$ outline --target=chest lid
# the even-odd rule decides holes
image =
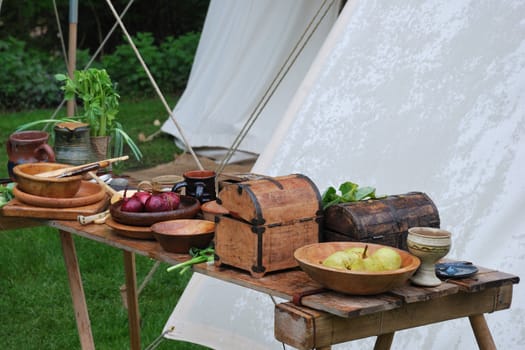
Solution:
[[[254,225],[266,225],[276,223],[285,224],[289,222],[296,222],[302,219],[309,219],[322,215],[321,195],[317,187],[307,176],[300,174],[293,174],[284,176],[272,177],[265,177],[258,179],[225,185],[218,194],[218,201],[229,211],[232,216],[240,218]]]

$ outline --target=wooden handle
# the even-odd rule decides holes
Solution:
[[[106,183],[99,177],[94,173],[92,172],[88,172],[88,174],[100,184],[106,191],[111,197],[120,195],[120,194]]]
[[[100,168],[100,165],[97,163],[89,165],[88,165],[76,170],[74,170],[60,174],[61,175],[56,176],[56,178],[60,178],[72,176],[81,174],[85,173],[89,171],[96,170]]]
[[[86,164],[77,166],[66,167],[66,168],[54,170],[37,174],[34,175],[44,177],[57,177],[68,173],[77,171],[82,169],[91,167],[97,164],[101,168],[107,167],[112,163],[123,160],[129,159],[129,156],[126,155],[121,157],[113,158],[100,161]]]

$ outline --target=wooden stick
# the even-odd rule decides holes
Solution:
[[[100,184],[112,198],[114,196],[119,196],[120,194],[106,183],[99,177],[93,172],[88,172],[89,176],[90,176]]]
[[[89,170],[93,170],[93,166],[97,165],[101,168],[106,167],[115,162],[129,159],[129,156],[126,155],[121,157],[113,158],[100,161],[86,164],[77,166],[66,167],[66,168],[49,171],[37,174],[34,175],[44,177],[57,177],[64,174],[77,171],[86,168]]]

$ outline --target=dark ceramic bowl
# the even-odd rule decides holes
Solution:
[[[135,226],[150,226],[158,222],[179,219],[190,219],[196,216],[200,211],[200,203],[196,198],[189,196],[181,195],[180,197],[181,201],[178,209],[170,211],[156,212],[126,212],[121,210],[122,200],[117,201],[110,206],[110,213],[114,221],[121,224]]]

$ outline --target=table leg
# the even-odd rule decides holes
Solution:
[[[63,255],[68,275],[69,283],[76,320],[81,346],[83,350],[95,349],[94,342],[92,334],[90,321],[84,292],[75,248],[72,236],[69,232],[59,231],[61,242]]]
[[[469,317],[470,322],[480,350],[496,350],[496,346],[489,329],[483,314],[479,314],[470,316]]]
[[[130,348],[133,350],[139,350],[141,346],[140,335],[140,321],[137,292],[136,273],[135,256],[133,252],[123,250],[124,258],[124,262],[126,285],[126,296],[128,308],[128,316],[130,339]]]
[[[390,333],[382,334],[378,336],[377,337],[374,347],[374,350],[389,350],[393,341],[394,336],[394,332]]]

